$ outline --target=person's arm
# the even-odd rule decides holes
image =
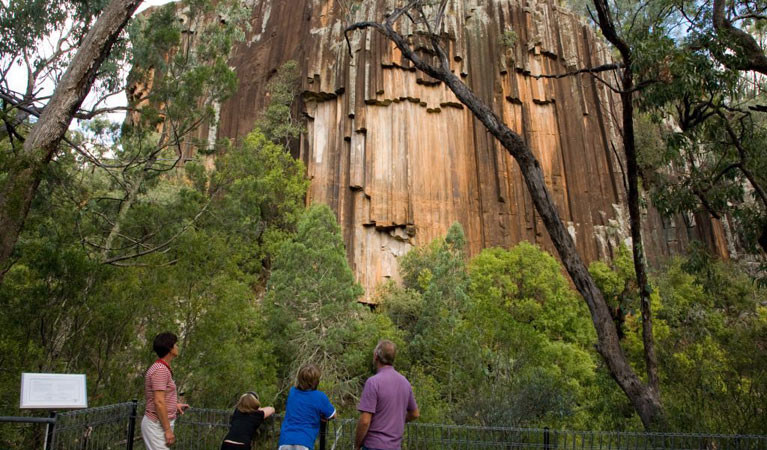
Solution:
[[[185,410],[190,408],[190,405],[183,403],[178,403],[176,407],[177,411],[178,414],[183,415],[185,411]]]
[[[321,409],[321,421],[326,422],[335,418],[337,411],[324,393],[322,393],[321,400],[322,404]]]
[[[373,414],[368,412],[361,412],[358,422],[356,430],[355,445],[355,449],[358,450],[361,448],[365,437],[369,429],[371,422]]]
[[[165,432],[166,445],[171,446],[175,441],[175,437],[168,418],[166,400],[165,395],[165,391],[160,390],[158,391],[154,391],[154,401],[156,408],[158,418]]]
[[[406,423],[417,419],[420,415],[419,409],[417,404],[415,398],[412,387],[410,389],[408,403],[406,410],[406,417],[405,419]]]
[[[264,416],[264,420],[265,419],[269,417],[275,413],[275,408],[270,406],[266,406],[268,407],[263,407],[258,409],[263,412]]]

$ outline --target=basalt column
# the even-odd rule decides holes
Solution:
[[[330,204],[342,227],[351,265],[369,297],[381,280],[397,277],[398,258],[411,248],[443,235],[453,222],[460,221],[466,232],[470,255],[490,246],[510,246],[525,239],[553,249],[532,204],[517,165],[444,85],[414,70],[391,43],[372,30],[351,35],[351,57],[343,33],[345,24],[366,20],[381,21],[396,1],[287,0],[253,0],[252,30],[231,61],[241,79],[238,94],[220,108],[219,136],[239,137],[251,130],[266,100],[265,85],[277,68],[288,59],[297,60],[302,72],[301,112],[307,119],[307,130],[301,139],[299,152],[312,179],[307,202]],[[617,245],[628,237],[621,153],[618,100],[604,84],[587,74],[555,79],[534,77],[540,74],[557,74],[609,62],[607,49],[575,15],[544,0],[451,0],[441,30],[453,70],[529,143],[537,155],[562,217],[586,261],[609,258]],[[720,226],[702,217],[664,221],[652,210],[646,216],[646,247],[651,260],[684,248],[691,236],[703,237],[719,250],[725,248]],[[403,19],[400,31],[418,44],[419,37]]]

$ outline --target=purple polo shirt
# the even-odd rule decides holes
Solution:
[[[379,449],[400,449],[405,425],[406,412],[417,410],[417,406],[410,383],[391,366],[382,366],[377,373],[366,381],[357,409],[362,412],[368,412],[373,414],[368,432],[363,442],[364,447]]]

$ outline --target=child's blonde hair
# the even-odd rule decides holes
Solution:
[[[242,413],[251,413],[256,411],[261,407],[260,402],[258,396],[255,392],[251,391],[242,395],[236,405],[236,409]]]

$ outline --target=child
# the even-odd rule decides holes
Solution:
[[[260,402],[255,392],[249,392],[242,395],[237,404],[234,412],[230,420],[230,428],[221,446],[221,450],[250,450],[251,446],[251,441],[256,431],[263,421],[275,412],[274,407],[260,407]]]
[[[319,431],[321,421],[335,418],[336,412],[325,393],[316,390],[320,379],[320,370],[313,364],[302,366],[298,373],[296,386],[291,389],[288,396],[284,419],[282,423],[279,442],[279,450],[308,450],[314,448],[314,443]]]

